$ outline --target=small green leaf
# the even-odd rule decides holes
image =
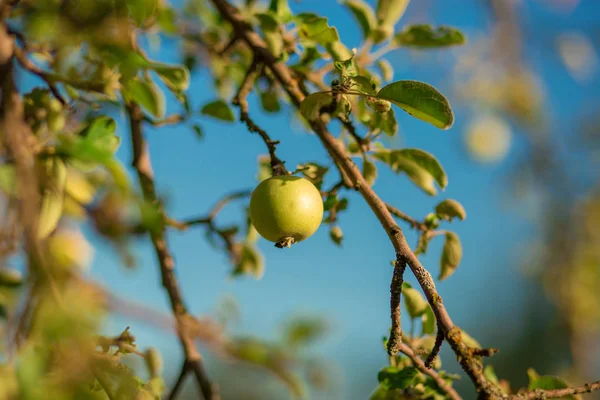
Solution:
[[[422,82],[406,80],[394,82],[384,87],[378,93],[376,97],[390,101],[411,115],[444,130],[448,129],[453,125],[454,119],[454,115],[446,98],[432,86]]]
[[[419,291],[406,282],[404,282],[402,286],[402,295],[404,296],[405,304],[407,310],[411,318],[416,318],[422,316],[426,312],[429,307],[427,302]]]
[[[363,37],[365,39],[370,37],[372,31],[377,24],[377,20],[374,12],[370,5],[362,0],[347,0],[343,3],[350,11],[354,17],[357,21],[362,31]]]
[[[466,212],[464,208],[458,201],[451,199],[446,199],[439,203],[435,208],[436,213],[439,218],[445,220],[450,221],[454,218],[458,218],[463,221],[466,217]]]
[[[39,239],[43,239],[50,235],[55,229],[62,215],[64,196],[64,192],[67,174],[67,169],[63,160],[58,157],[52,157],[42,161],[45,178],[41,206],[38,223],[37,234]]]
[[[157,118],[163,117],[165,112],[165,100],[164,95],[160,89],[154,84],[154,82],[142,80],[137,77],[126,81],[123,87],[122,92],[126,102],[134,102],[138,104],[147,111]]]
[[[434,196],[437,192],[433,175],[422,166],[408,157],[403,156],[400,150],[391,151],[386,149],[380,149],[374,153],[374,157],[389,165],[393,171],[397,173],[404,172],[413,182],[417,186],[430,195]]]
[[[184,66],[173,66],[164,64],[154,63],[152,67],[154,70],[169,89],[175,92],[179,92],[187,90],[189,86],[190,80],[190,74],[188,69]]]
[[[385,386],[390,389],[405,389],[409,387],[415,378],[419,373],[415,368],[411,367],[400,369],[393,366],[389,366],[382,369],[378,372],[378,381]]]
[[[326,320],[319,317],[304,316],[300,317],[295,317],[286,322],[283,328],[283,342],[295,348],[308,345],[322,338],[327,333],[329,326]]]
[[[16,287],[20,286],[23,282],[23,277],[20,271],[14,269],[8,268],[0,268],[0,286],[7,287]]]
[[[10,164],[2,164],[0,167],[0,188],[5,194],[10,196],[14,196],[18,195],[17,179],[15,166]]]
[[[330,237],[335,244],[339,246],[341,245],[343,238],[343,232],[341,228],[337,225],[333,225],[330,229]]]
[[[358,76],[359,72],[358,64],[356,62],[354,53],[353,52],[350,58],[340,61],[334,61],[334,67],[340,71],[342,78],[349,77],[354,77]]]
[[[497,376],[492,365],[488,365],[484,368],[483,372],[486,379],[490,382],[496,385],[499,385],[499,381]]]
[[[313,162],[309,162],[302,165],[298,165],[297,169],[301,169],[301,172],[304,177],[312,183],[320,190],[323,183],[325,174],[328,172],[329,168]]]
[[[199,139],[202,139],[203,137],[203,131],[201,126],[197,124],[191,125],[194,132]]]
[[[377,14],[378,23],[377,28],[374,33],[374,39],[375,43],[379,43],[387,39],[393,35],[395,25],[402,17],[409,3],[409,0],[378,0],[377,5]]]
[[[375,95],[376,91],[375,90],[375,85],[368,77],[362,76],[354,76],[350,78],[353,81],[354,85],[354,89],[370,95]]]
[[[232,272],[232,276],[245,275],[250,275],[257,279],[263,278],[264,270],[264,261],[262,255],[257,248],[249,244],[243,244],[241,250],[241,255]]]
[[[303,116],[309,121],[315,121],[319,118],[321,109],[330,105],[333,100],[331,95],[327,93],[322,92],[318,92],[309,95],[304,99],[300,105],[300,110]]]
[[[278,97],[276,92],[272,91],[266,91],[260,93],[260,99],[262,108],[266,111],[272,113],[280,111],[281,107]]]
[[[454,273],[455,270],[460,263],[462,256],[462,246],[458,235],[452,232],[447,232],[445,235],[445,240],[440,261],[441,265],[439,280],[444,280]]]
[[[374,184],[377,177],[377,168],[375,164],[368,159],[364,157],[362,173],[365,179],[370,186]]]
[[[376,65],[380,71],[381,75],[385,81],[389,81],[393,79],[394,72],[393,68],[391,64],[388,60],[382,58],[382,59],[377,60]]]
[[[353,52],[349,49],[342,43],[338,41],[328,43],[323,46],[326,50],[332,57],[334,61],[339,61],[346,60],[353,56]]]
[[[318,15],[311,13],[302,13],[297,16],[301,23],[299,31],[300,36],[302,39],[311,41],[324,46],[329,43],[338,42],[339,40],[339,36],[336,28],[329,26],[327,18],[318,16]]]
[[[449,184],[447,176],[441,165],[433,155],[420,149],[401,149],[394,152],[396,156],[410,160],[414,162],[428,172],[435,180],[442,190]]]
[[[435,316],[430,306],[428,306],[425,312],[422,316],[422,326],[423,334],[432,334],[435,332],[436,324]]]
[[[280,28],[279,23],[271,13],[259,13],[255,15],[259,21],[263,35],[269,49],[277,59],[281,56],[284,44],[283,39]]]
[[[287,0],[270,0],[269,11],[273,13],[282,23],[286,24],[292,20],[293,14],[290,8]]]
[[[465,44],[465,37],[458,29],[450,27],[442,26],[435,29],[431,26],[422,24],[424,25],[415,25],[409,26],[401,32],[395,35],[393,40],[395,44],[400,46],[429,48],[446,47]]]
[[[226,102],[222,100],[215,100],[204,105],[201,110],[201,114],[209,116],[224,121],[230,122],[234,122],[235,118],[232,110]]]
[[[536,389],[550,390],[567,388],[571,386],[566,380],[560,377],[548,375],[540,376],[533,368],[529,368],[527,372],[529,379],[528,391],[532,391]],[[568,399],[577,400],[581,399],[581,396],[577,395],[567,396],[562,398]]]

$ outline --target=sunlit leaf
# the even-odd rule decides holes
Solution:
[[[368,159],[366,157],[363,161],[363,166],[362,173],[365,179],[370,186],[374,184],[377,177],[377,168],[375,164]]]
[[[527,372],[529,380],[528,390],[532,391],[536,389],[552,390],[557,389],[561,389],[570,387],[570,385],[565,379],[555,376],[548,375],[540,376],[533,368],[529,368]],[[562,397],[566,399],[577,400],[581,399],[582,396],[576,395]]]
[[[285,24],[291,21],[293,17],[293,15],[288,3],[288,0],[270,0],[269,11],[275,15],[281,22]]]
[[[258,18],[263,35],[269,49],[273,55],[277,58],[281,56],[282,51],[284,43],[283,42],[283,37],[280,28],[279,23],[271,13],[260,13],[256,14],[257,19]]]
[[[333,99],[329,93],[318,92],[306,96],[300,105],[300,110],[302,114],[307,120],[311,121],[315,121],[319,118],[321,109],[328,106],[332,103]]]
[[[204,105],[201,110],[201,114],[209,116],[224,121],[231,122],[235,122],[235,117],[231,108],[225,101],[221,100],[215,100]]]
[[[394,82],[384,87],[378,92],[377,97],[383,99],[387,100],[395,104],[411,115],[415,117],[431,124],[441,129],[448,129],[453,125],[454,119],[454,115],[446,98],[432,86],[422,82],[405,80]]]
[[[335,244],[339,246],[341,245],[343,238],[343,232],[341,228],[337,225],[333,225],[330,229],[330,237]]]
[[[40,210],[37,232],[39,239],[44,239],[54,231],[59,221],[62,214],[63,206],[64,194],[67,172],[66,166],[63,160],[58,157],[52,157],[42,161],[42,168],[44,172],[44,187],[42,195],[42,202]]]
[[[127,102],[133,102],[138,104],[148,112],[157,118],[163,117],[165,112],[166,102],[164,95],[157,85],[150,81],[142,80],[138,78],[134,78],[125,82],[122,92],[124,97]]]
[[[457,45],[461,45],[465,43],[465,37],[458,29],[450,27],[442,26],[434,29],[431,25],[412,25],[407,27],[401,32],[395,35],[393,40],[398,46],[413,47],[432,48],[453,46]]]
[[[411,318],[415,318],[419,317],[425,313],[429,307],[427,302],[419,291],[406,282],[403,282],[402,288],[402,292],[407,310]]]
[[[404,158],[412,161],[428,172],[435,180],[442,190],[447,186],[448,182],[447,176],[441,165],[433,155],[420,149],[403,149],[394,151],[394,155],[397,159]]]
[[[415,368],[411,367],[400,369],[393,366],[389,366],[382,369],[378,372],[378,381],[382,384],[388,388],[393,389],[405,389],[409,387],[415,378],[419,373]]]
[[[350,10],[354,17],[357,21],[361,29],[364,39],[368,38],[371,34],[371,32],[376,25],[377,21],[375,14],[371,6],[362,0],[346,0],[343,4]]]
[[[443,280],[447,279],[448,277],[452,275],[460,263],[462,256],[462,246],[458,235],[452,232],[447,232],[444,236],[445,240],[442,252],[440,264],[440,273],[438,279]]]
[[[454,218],[458,218],[463,221],[466,217],[466,212],[464,208],[458,201],[451,199],[446,199],[436,205],[435,210],[438,217],[445,220],[450,221]]]
[[[311,13],[302,13],[297,15],[297,17],[301,22],[299,33],[304,40],[309,40],[321,45],[326,45],[326,44],[339,41],[339,36],[335,27],[329,26],[327,18],[318,16],[318,15]]]

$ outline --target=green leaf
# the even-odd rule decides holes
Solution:
[[[300,105],[300,110],[303,116],[309,121],[315,121],[319,118],[321,109],[330,105],[333,101],[332,96],[328,93],[321,92],[317,92],[309,95],[304,99]]]
[[[376,97],[387,100],[395,104],[411,115],[444,130],[448,129],[453,125],[454,119],[454,115],[446,98],[432,86],[422,82],[416,81],[407,80],[394,82],[384,87],[378,93]]]
[[[297,169],[301,169],[301,172],[304,177],[312,183],[320,190],[323,183],[325,174],[328,172],[329,168],[313,162],[309,162],[302,165],[298,165]]]
[[[347,0],[343,3],[350,11],[354,17],[357,21],[362,31],[363,36],[364,40],[370,36],[372,31],[377,24],[377,20],[374,12],[370,5],[362,0]]]
[[[444,280],[453,274],[460,263],[462,256],[462,246],[458,235],[452,232],[447,232],[445,235],[445,239],[440,262],[441,266],[439,280]]]
[[[343,232],[341,228],[337,225],[333,225],[330,229],[330,237],[335,244],[339,246],[341,245],[343,238]]]
[[[334,67],[340,71],[342,78],[349,77],[354,77],[358,76],[359,72],[358,64],[356,63],[355,56],[354,52],[349,58],[341,61],[334,61]]]
[[[422,326],[423,334],[431,334],[435,333],[436,323],[435,316],[430,306],[428,306],[426,310],[423,314],[421,318],[422,318]]]
[[[87,126],[74,136],[67,136],[64,135],[60,137],[60,143],[57,147],[58,153],[65,153],[74,159],[69,162],[79,161],[85,163],[107,163],[113,156],[120,144],[120,138],[115,135],[116,125],[115,121],[111,118],[106,116],[100,116],[91,120]]]
[[[335,27],[329,26],[327,18],[318,16],[318,15],[311,13],[302,13],[297,16],[300,21],[302,22],[299,30],[299,34],[302,39],[314,42],[323,46],[329,43],[338,42],[339,40],[339,36]]]
[[[201,110],[201,114],[209,116],[224,121],[230,122],[234,122],[235,118],[233,112],[229,106],[225,101],[221,100],[215,100],[204,105]]]
[[[497,376],[492,365],[488,365],[484,368],[483,372],[486,379],[490,382],[496,385],[499,385],[499,381]]]
[[[10,164],[2,164],[0,167],[0,188],[5,194],[10,196],[14,196],[18,195],[17,179],[15,166]]]
[[[374,157],[389,165],[395,173],[404,172],[413,182],[417,186],[428,194],[434,196],[437,192],[434,177],[426,169],[409,158],[402,155],[399,150],[392,151],[385,149],[380,149],[374,153]]]
[[[43,168],[45,177],[44,181],[44,187],[42,195],[42,202],[40,210],[37,231],[38,239],[43,239],[49,236],[55,229],[62,215],[65,186],[67,174],[67,169],[63,160],[58,157],[52,157],[43,160]]]
[[[285,24],[289,22],[293,19],[293,14],[290,8],[287,0],[270,0],[269,11],[276,15],[281,22]]]
[[[264,271],[264,260],[262,255],[257,248],[249,244],[245,243],[242,247],[239,260],[236,264],[232,273],[233,276],[244,275],[248,275],[252,276],[256,279],[262,278]]]
[[[389,81],[393,78],[394,72],[393,68],[391,64],[388,60],[382,58],[382,59],[377,60],[376,65],[378,68],[382,76],[385,81]]]
[[[255,15],[259,21],[263,35],[269,49],[277,59],[281,56],[284,44],[282,34],[280,28],[279,23],[271,13],[259,13]]]
[[[272,91],[266,91],[260,93],[260,99],[262,108],[266,111],[271,113],[280,111],[281,107],[280,104],[279,99],[276,92]]]
[[[442,190],[448,185],[447,175],[441,165],[433,155],[420,149],[403,149],[394,151],[396,157],[406,159],[412,161],[425,170],[433,177]]]
[[[374,32],[373,36],[375,43],[379,43],[392,36],[394,32],[394,27],[403,15],[408,5],[409,0],[378,0],[377,5],[377,14],[378,23],[377,28]]]
[[[342,43],[338,41],[328,43],[323,46],[326,50],[332,57],[334,61],[339,61],[346,60],[353,56],[353,52],[349,49]]]
[[[466,212],[464,208],[458,201],[451,199],[446,199],[439,203],[435,208],[436,213],[439,218],[445,220],[450,221],[454,218],[458,218],[463,221],[466,217]]]
[[[16,287],[20,286],[23,282],[23,278],[21,272],[17,270],[9,268],[0,268],[0,286],[7,287]]]
[[[357,90],[365,93],[371,95],[375,95],[376,93],[375,89],[375,85],[368,77],[362,76],[355,76],[351,77],[352,82],[353,80],[354,85],[354,89],[358,89]]]
[[[371,120],[370,127],[371,129],[376,128],[383,130],[383,132],[389,136],[393,136],[397,133],[398,125],[395,117],[395,113],[393,109],[391,109],[385,113],[375,112]]]
[[[202,139],[203,137],[203,131],[201,126],[197,124],[194,124],[192,127],[193,130],[196,135],[199,139]]]
[[[419,291],[411,286],[408,282],[403,282],[402,289],[402,294],[404,297],[406,307],[409,314],[412,319],[422,316],[426,312],[429,307],[427,302]]]
[[[138,77],[125,81],[122,91],[123,96],[126,102],[134,102],[138,104],[148,112],[157,118],[163,118],[165,111],[165,100],[164,95],[160,89],[154,84],[154,82],[142,80]]]
[[[370,186],[374,184],[377,177],[377,168],[375,164],[365,157],[363,161],[363,166],[362,173],[365,179]]]
[[[286,322],[283,328],[283,341],[288,345],[296,348],[308,345],[324,337],[329,328],[327,321],[323,318],[307,316],[296,317]]]
[[[179,92],[187,90],[189,88],[190,78],[190,74],[188,69],[184,66],[173,66],[164,64],[154,63],[152,67],[154,70],[169,89],[175,92]]]
[[[392,366],[388,366],[380,370],[378,374],[378,381],[385,386],[390,389],[405,389],[409,387],[415,378],[419,373],[415,368],[411,367],[401,369]]]
[[[429,25],[421,24],[409,26],[401,32],[394,36],[393,42],[400,46],[412,47],[433,48],[461,45],[465,43],[465,37],[458,29],[450,27],[442,26],[435,29]]]
[[[527,372],[529,379],[528,391],[532,391],[536,389],[550,390],[567,388],[571,386],[565,379],[555,376],[548,375],[540,376],[533,368],[529,368]],[[574,400],[577,399],[581,399],[581,396],[577,395],[578,396],[567,396],[561,398]]]

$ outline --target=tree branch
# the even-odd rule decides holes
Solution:
[[[150,234],[151,239],[161,271],[162,283],[168,294],[172,310],[176,320],[179,339],[184,351],[185,360],[184,365],[184,374],[193,370],[200,389],[205,400],[218,400],[219,396],[216,386],[212,384],[202,366],[202,358],[194,343],[193,335],[190,334],[188,324],[189,314],[184,304],[180,288],[175,275],[175,262],[167,246],[165,229],[163,228]],[[133,158],[132,165],[137,172],[139,181],[145,200],[157,205],[163,214],[162,206],[159,201],[155,190],[154,181],[149,152],[143,136],[142,128],[143,114],[138,104],[132,103],[126,107],[129,117],[133,151]]]
[[[414,366],[421,372],[431,377],[436,383],[448,396],[450,398],[454,400],[460,400],[461,396],[433,369],[429,369],[417,354],[413,351],[411,347],[404,343],[400,343],[398,346],[398,350],[410,358]]]
[[[442,346],[444,340],[444,336],[442,331],[439,328],[437,331],[435,342],[430,354],[428,356],[425,362],[426,367],[430,369],[431,369],[435,360],[439,353]]]
[[[548,399],[564,397],[579,394],[590,393],[594,391],[600,390],[600,381],[595,381],[597,382],[588,383],[584,385],[576,387],[570,388],[564,388],[560,389],[548,390],[537,389],[533,391],[515,395],[514,398],[517,399]]]
[[[395,263],[390,289],[391,296],[390,297],[390,305],[392,326],[387,346],[387,351],[390,356],[394,356],[398,351],[399,344],[402,343],[401,311],[401,295],[402,291],[403,277],[406,267],[406,263],[404,260],[398,259]]]
[[[473,382],[477,391],[482,393],[482,398],[493,398],[504,397],[499,389],[485,379],[480,360],[472,355],[468,347],[462,342],[460,331],[453,323],[443,304],[441,296],[437,292],[434,281],[431,275],[422,265],[408,244],[402,230],[396,223],[386,205],[371,188],[362,175],[359,169],[346,152],[344,145],[329,132],[322,121],[313,121],[310,125],[342,172],[347,175],[369,205],[387,233],[389,238],[395,249],[397,258],[406,260],[427,298],[433,310],[440,328],[454,351],[461,366]],[[244,40],[254,53],[271,71],[288,95],[292,102],[297,108],[305,97],[288,67],[276,59],[262,39],[243,18],[239,11],[225,0],[211,0],[223,18],[230,22],[238,37]]]
[[[270,160],[273,176],[290,175],[285,167],[284,162],[279,159],[276,155],[276,147],[280,142],[272,140],[267,133],[263,129],[256,125],[249,115],[247,97],[251,92],[255,82],[260,74],[262,66],[256,57],[255,57],[247,71],[242,83],[238,91],[233,100],[233,104],[240,108],[240,121],[244,122],[250,131],[259,134],[267,146],[271,161]]]

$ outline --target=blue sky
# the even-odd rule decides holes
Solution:
[[[332,245],[325,226],[307,241],[282,251],[263,239],[258,243],[266,258],[266,271],[261,281],[250,278],[230,279],[228,259],[206,243],[201,226],[184,233],[169,231],[169,241],[177,262],[177,273],[190,310],[197,315],[211,313],[224,296],[235,296],[243,317],[235,331],[273,338],[277,327],[287,316],[302,312],[328,316],[333,328],[330,336],[315,349],[336,362],[344,391],[334,398],[363,399],[376,384],[376,371],[387,362],[380,340],[389,327],[389,287],[394,251],[379,223],[359,196],[349,192],[350,208],[339,217],[345,235],[342,248]],[[513,251],[536,234],[517,212],[522,205],[506,206],[506,190],[499,181],[509,169],[522,144],[516,138],[510,157],[498,164],[486,167],[469,160],[462,145],[462,132],[469,119],[468,109],[457,108],[454,128],[443,132],[398,110],[401,137],[389,146],[421,148],[436,155],[450,177],[448,188],[436,197],[425,196],[404,177],[398,177],[381,166],[374,189],[385,200],[414,216],[425,216],[442,198],[455,198],[467,209],[467,220],[448,226],[460,235],[465,251],[461,266],[451,278],[437,285],[453,321],[475,336],[483,339],[492,329],[508,336],[517,331],[521,320],[517,305],[526,286],[519,269],[519,260]],[[260,137],[249,133],[241,124],[225,124],[202,118],[205,137],[200,142],[187,127],[146,128],[158,190],[168,198],[168,213],[176,218],[202,215],[227,192],[256,186],[257,156],[266,152]],[[139,266],[133,270],[124,269],[111,247],[95,239],[96,252],[91,274],[117,294],[166,312],[170,310],[150,244],[144,239],[134,247]],[[572,80],[553,52],[533,46],[527,50],[535,67],[541,70],[547,83],[549,107],[557,118],[556,132],[565,134],[577,113],[599,100],[597,74],[585,87]],[[251,111],[255,121],[281,142],[277,152],[290,168],[307,160],[330,164],[317,138],[295,127],[287,109],[276,116],[260,114],[251,97]],[[427,16],[409,5],[405,22],[429,22],[459,27],[469,36],[488,28],[489,17],[481,1],[450,0],[428,1]],[[462,49],[435,51],[417,60],[401,49],[387,56],[395,68],[395,79],[415,79],[433,83],[454,102],[449,80],[452,64]],[[590,27],[599,20],[600,3],[588,0],[569,16],[546,10],[540,1],[527,2],[523,16],[532,35],[581,27]],[[179,368],[180,350],[177,340],[140,322],[117,317],[106,328],[114,334],[130,324],[140,347],[155,346],[162,351],[174,370]],[[350,15],[332,0],[307,0],[291,4],[295,11],[315,11],[330,18],[347,47],[359,45],[361,39]],[[209,77],[201,71],[193,74],[190,95],[195,109],[214,98]],[[161,53],[151,55],[166,62],[178,62],[178,43],[164,39]],[[120,116],[118,129],[124,140],[118,156],[129,166],[131,154],[126,121]],[[441,239],[434,241],[423,261],[436,277]],[[219,214],[219,222],[239,221],[242,203],[237,202]],[[456,371],[456,362],[446,352],[445,367]],[[510,317],[511,324],[491,325],[490,312],[497,321]],[[406,227],[409,243],[415,243],[415,235]],[[330,181],[337,180],[337,174],[331,173]]]

